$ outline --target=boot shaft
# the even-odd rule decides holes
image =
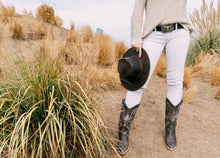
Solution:
[[[139,104],[134,107],[129,109],[126,104],[124,99],[122,102],[121,109],[121,111],[119,123],[119,130],[118,137],[119,135],[118,149],[119,153],[123,155],[124,154],[128,151],[129,145],[129,137],[130,129],[130,125],[135,116],[135,114],[139,106]]]
[[[119,123],[119,128],[122,127],[129,129],[130,128],[130,124],[131,122],[134,118],[137,110],[139,106],[139,104],[129,109],[126,104],[125,102],[125,98],[122,102],[121,109],[121,111]]]
[[[176,124],[178,123],[176,123],[178,116],[178,115],[182,101],[176,106],[175,106],[167,99],[166,98],[166,103],[165,120],[165,140],[166,146],[169,150],[173,150],[175,148],[176,144]]]
[[[181,102],[176,106],[174,106],[167,98],[166,101],[166,105],[165,116],[165,120],[166,126],[168,123],[172,123],[176,124],[176,120],[177,120],[181,104],[182,104],[182,99]]]

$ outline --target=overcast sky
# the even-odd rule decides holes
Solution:
[[[110,35],[114,40],[119,41],[124,41],[128,46],[130,41],[130,20],[133,8],[134,2],[136,0],[1,0],[4,5],[9,6],[14,5],[16,9],[16,12],[21,13],[25,9],[30,12],[30,9],[35,16],[37,7],[41,4],[46,4],[52,6],[55,10],[55,14],[59,16],[63,19],[63,25],[65,28],[69,28],[71,22],[75,24],[77,28],[78,27],[86,26],[87,25],[91,27],[94,31],[98,28],[102,28],[106,34]],[[188,12],[194,11],[194,8],[198,8],[202,5],[202,0],[188,0]],[[216,7],[218,0],[213,0]],[[211,0],[205,0],[209,4]]]

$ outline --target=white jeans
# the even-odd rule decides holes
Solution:
[[[150,73],[148,79],[144,85],[143,87],[138,90],[134,91],[128,91],[125,100],[126,105],[130,108],[140,103],[143,91],[145,90],[157,63],[160,56],[165,46],[166,47],[167,65],[168,65],[167,70],[167,82],[168,88],[167,97],[171,102],[174,106],[180,103],[180,102],[182,98],[183,81],[184,69],[185,61],[189,45],[190,40],[190,36],[188,31],[184,29],[180,29],[167,33],[163,33],[159,31],[152,31],[152,33],[144,40],[143,44],[143,48],[145,49],[149,56],[150,60]],[[158,98],[156,99],[160,99],[162,98]]]

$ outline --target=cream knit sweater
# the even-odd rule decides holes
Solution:
[[[149,35],[150,32],[158,25],[160,25],[172,23],[178,23],[182,24],[185,28],[191,32],[192,32],[193,28],[192,27],[188,21],[186,8],[187,0],[135,0],[135,2],[132,19],[132,25],[133,30],[132,31],[133,35],[132,44],[135,44],[142,43],[144,38]],[[144,10],[145,12],[145,17],[144,22],[143,24]]]

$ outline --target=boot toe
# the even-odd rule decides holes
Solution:
[[[123,155],[128,151],[129,145],[127,143],[123,142],[119,142],[118,145],[118,150],[119,154]]]
[[[176,143],[174,142],[167,142],[166,140],[166,147],[170,150],[174,150],[174,149],[176,145]]]

